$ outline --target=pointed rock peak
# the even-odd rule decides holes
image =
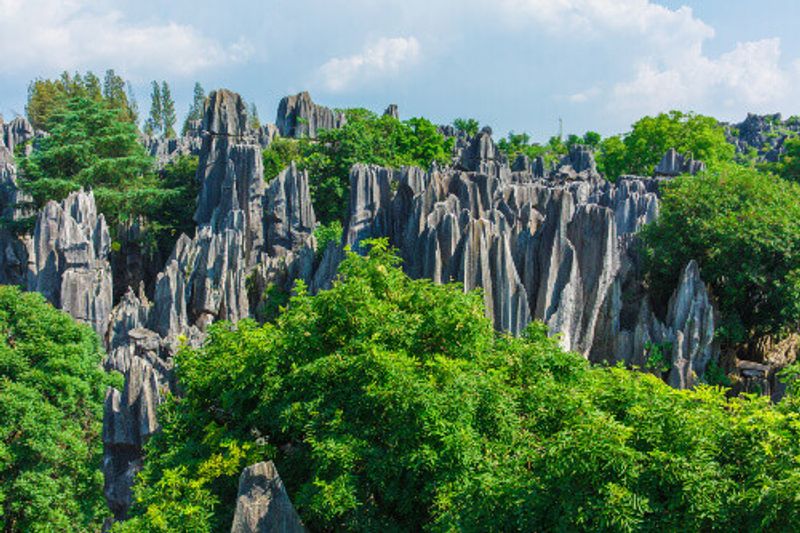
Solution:
[[[399,120],[399,109],[397,105],[395,104],[390,104],[385,110],[383,114],[384,116],[388,116]]]
[[[345,123],[345,114],[314,103],[308,92],[304,91],[296,95],[283,97],[279,105],[276,120],[276,125],[282,137],[298,138],[303,137],[316,138],[318,132],[325,129],[333,129],[342,127]]]
[[[273,461],[258,463],[244,469],[240,477],[236,509],[230,533],[257,533],[266,532],[301,533],[306,531],[292,504]]]
[[[245,103],[240,95],[227,89],[220,89],[211,92],[205,103],[204,114],[202,125],[202,129],[212,135],[240,137],[245,135],[247,131],[247,115]]]

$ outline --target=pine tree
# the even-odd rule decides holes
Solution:
[[[100,101],[103,97],[101,85],[99,78],[91,71],[88,71],[83,80],[83,86],[87,97],[93,100]],[[80,78],[79,74],[76,79]]]
[[[109,108],[120,110],[120,119],[136,123],[136,114],[131,107],[131,99],[129,98],[130,88],[128,84],[128,92],[126,92],[126,81],[114,72],[113,68],[106,71],[103,84],[103,96]]]
[[[176,121],[176,117],[174,100],[172,98],[170,88],[166,81],[163,81],[161,91],[162,131],[165,138],[172,138],[176,136],[174,128]]]
[[[188,133],[191,121],[201,120],[204,111],[205,99],[206,98],[204,89],[199,82],[195,82],[194,89],[193,100],[188,113],[182,129],[182,135],[186,135]]]
[[[131,120],[134,124],[138,124],[139,116],[139,109],[138,105],[133,88],[129,80],[126,84],[126,93]]]
[[[248,126],[252,129],[259,129],[261,126],[256,105],[255,103],[250,103],[248,110]]]
[[[150,136],[160,134],[162,130],[163,122],[162,97],[160,86],[157,81],[152,81],[151,99],[150,112],[149,117],[145,125],[145,133]]]

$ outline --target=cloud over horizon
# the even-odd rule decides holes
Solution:
[[[723,0],[500,0],[490,4],[477,0],[445,0],[435,3],[419,0],[356,0],[347,3],[318,0],[276,0],[267,4],[250,0],[231,0],[224,6],[186,0],[63,0],[0,0],[0,48],[5,52],[0,67],[0,105],[21,109],[28,80],[38,76],[55,76],[61,71],[115,68],[145,94],[149,79],[166,79],[173,84],[179,110],[187,108],[192,83],[198,79],[209,89],[224,86],[238,91],[265,110],[276,107],[280,96],[309,89],[317,102],[338,107],[365,106],[380,110],[387,102],[399,103],[403,116],[424,115],[443,123],[459,116],[473,116],[499,131],[527,131],[540,140],[556,132],[560,117],[570,133],[592,129],[606,133],[623,131],[640,116],[676,108],[714,115],[725,120],[742,119],[748,111],[800,113],[800,39],[789,22],[800,15],[800,5],[787,0],[763,0],[764,5],[731,4]]]

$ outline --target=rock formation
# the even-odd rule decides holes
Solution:
[[[702,161],[697,161],[691,158],[682,156],[674,149],[669,149],[658,165],[654,169],[655,176],[665,176],[670,177],[682,174],[696,174],[705,170],[705,165]]]
[[[653,320],[632,249],[635,232],[657,216],[659,178],[622,177],[615,185],[600,179],[590,151],[575,146],[556,171],[539,178],[532,165],[521,163],[510,169],[501,158],[486,129],[467,142],[455,169],[425,172],[415,168],[394,170],[357,164],[351,171],[349,219],[343,243],[361,251],[360,242],[367,238],[386,237],[400,250],[405,271],[413,277],[426,277],[438,282],[459,281],[466,291],[483,286],[486,311],[499,329],[519,334],[532,319],[544,320],[553,334],[560,333],[563,346],[595,360],[619,360],[634,364],[646,357],[641,331],[644,326],[629,318],[641,314],[649,332]],[[675,341],[675,368],[691,368],[699,375],[710,357],[708,335],[713,329],[712,309],[695,265],[670,311],[669,325],[658,328],[658,342]],[[327,249],[312,286],[319,289],[329,285],[321,271],[330,276],[341,253]],[[678,386],[691,386],[688,370],[676,370],[673,382]],[[699,308],[705,313],[703,323],[687,319]],[[704,327],[702,333],[691,328]]]
[[[39,215],[28,252],[28,266],[27,289],[41,293],[55,306],[68,312],[77,319],[91,325],[100,335],[104,335],[112,306],[112,275],[108,258],[111,240],[104,216],[97,213],[93,192],[86,193],[82,190],[71,194],[61,202],[49,201]]]
[[[236,508],[232,526],[231,533],[302,533],[306,531],[292,504],[273,462],[269,461],[255,464],[244,469],[240,477]]]
[[[268,184],[264,183],[260,147],[247,127],[241,96],[226,90],[211,92],[207,101],[202,125],[203,137],[197,178],[201,187],[195,218],[198,225],[194,238],[181,235],[165,267],[155,278],[152,303],[140,289],[139,295],[129,289],[113,312],[106,336],[108,350],[107,369],[121,372],[125,378],[124,391],[110,389],[107,394],[104,431],[106,495],[117,519],[125,518],[130,502],[130,486],[135,473],[141,468],[142,446],[159,426],[154,414],[165,390],[174,390],[171,360],[182,341],[195,346],[201,344],[208,325],[217,320],[236,321],[248,317],[255,302],[250,301],[248,278],[262,292],[267,283],[279,279],[288,289],[295,278],[311,279],[314,253],[312,233],[315,223],[306,174],[293,167],[286,170]]]
[[[22,145],[36,136],[36,133],[33,127],[27,119],[23,117],[17,117],[8,123],[3,123],[0,117],[0,140],[5,147],[13,154],[18,145]],[[27,146],[25,150],[26,155],[30,153],[31,147]]]
[[[314,139],[321,130],[340,128],[345,124],[345,115],[341,112],[318,105],[313,102],[308,92],[302,92],[296,95],[284,97],[280,102],[277,113],[276,124],[281,136],[294,138],[307,137]]]

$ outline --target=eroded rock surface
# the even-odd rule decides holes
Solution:
[[[240,477],[236,508],[232,526],[231,533],[302,533],[306,531],[292,504],[281,479],[273,462],[269,461],[255,464],[244,469]]]
[[[71,314],[74,318],[91,325],[102,337],[105,333],[112,306],[112,277],[109,256],[111,240],[104,216],[97,213],[93,192],[79,191],[71,194],[61,202],[50,201],[39,214],[28,250],[28,265],[27,290],[41,293],[55,306]]]
[[[314,103],[308,92],[302,92],[296,95],[284,97],[280,102],[277,113],[276,124],[281,136],[286,137],[298,138],[303,137],[316,138],[319,131],[326,129],[333,129],[342,127],[345,123],[345,114]]]

